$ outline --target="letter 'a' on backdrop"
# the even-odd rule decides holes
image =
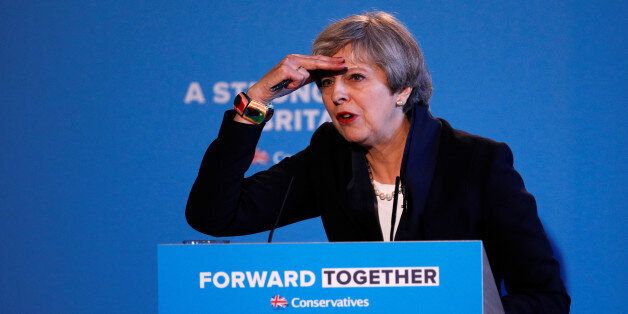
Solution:
[[[438,241],[432,242],[355,243],[233,244],[185,245],[159,245],[158,250],[158,305],[160,313],[274,313],[279,309],[306,310],[318,313],[342,311],[353,313],[504,313],[489,264],[480,241]]]

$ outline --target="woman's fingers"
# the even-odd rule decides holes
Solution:
[[[315,56],[292,54],[287,56],[278,64],[255,84],[247,92],[251,97],[264,102],[269,102],[273,99],[286,95],[306,84],[310,83],[312,79],[310,71],[321,70],[341,70],[345,68],[344,58],[338,57],[330,57],[318,55]]]
[[[343,58],[338,58],[323,56],[293,55],[289,55],[282,61],[281,65],[284,69],[285,73],[291,81],[286,87],[287,89],[292,90],[298,89],[298,88],[311,82],[311,75],[310,71],[319,70],[340,70],[346,67]]]
[[[318,55],[314,56],[306,55],[291,55],[285,58],[291,63],[296,63],[298,68],[298,66],[302,67],[309,71],[316,70],[336,70],[341,69],[345,67],[344,58],[340,57],[330,57]]]
[[[276,79],[270,82],[271,85],[270,90],[273,92],[277,92],[284,95],[286,91],[289,92],[293,90],[297,89],[301,86],[307,81],[309,77],[309,73],[302,67],[298,66],[294,68],[290,65],[282,65],[279,70],[280,74]]]
[[[305,85],[310,82],[311,75],[310,74],[306,68],[302,66],[298,66],[294,71],[294,73],[293,78],[292,78],[290,83],[286,86],[286,88],[291,89],[297,89],[302,86]]]

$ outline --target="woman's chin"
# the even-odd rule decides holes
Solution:
[[[341,132],[341,134],[346,141],[351,143],[360,145],[364,146],[368,141],[368,137],[364,135],[360,134],[356,134],[351,132]]]
[[[358,128],[354,125],[345,125],[341,124],[336,121],[332,121],[336,129],[346,141],[351,143],[363,145],[361,144],[365,143],[368,139],[368,134],[362,129]]]

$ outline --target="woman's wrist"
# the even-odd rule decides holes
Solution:
[[[267,101],[265,99],[262,92],[257,83],[256,83],[247,90],[246,93],[251,99],[254,99],[265,104],[269,104],[272,99]],[[234,117],[233,121],[246,124],[256,124],[244,118],[238,114],[237,113]]]
[[[259,86],[257,82],[247,90],[246,93],[249,97],[265,104],[268,104],[273,100],[272,97],[268,91],[265,92],[263,87]]]
[[[234,108],[238,116],[233,120],[242,123],[246,121],[251,123],[246,124],[262,124],[268,121],[273,116],[274,109],[271,103],[264,103],[259,100],[252,97],[246,92],[241,92],[234,98]]]
[[[254,87],[258,84],[255,84],[249,88],[246,92],[247,95],[253,99],[260,99],[259,96],[260,96],[258,91],[259,90]],[[254,124],[254,123],[244,118],[241,115],[237,114],[234,117],[233,121],[246,124]]]

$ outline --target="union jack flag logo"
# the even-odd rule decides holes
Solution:
[[[268,152],[264,151],[265,150],[257,149],[256,147],[254,157],[252,161],[252,164],[260,164],[264,165],[268,164],[270,158]]]
[[[270,299],[270,304],[271,304],[273,308],[286,308],[288,304],[287,300],[279,295],[276,295]]]

